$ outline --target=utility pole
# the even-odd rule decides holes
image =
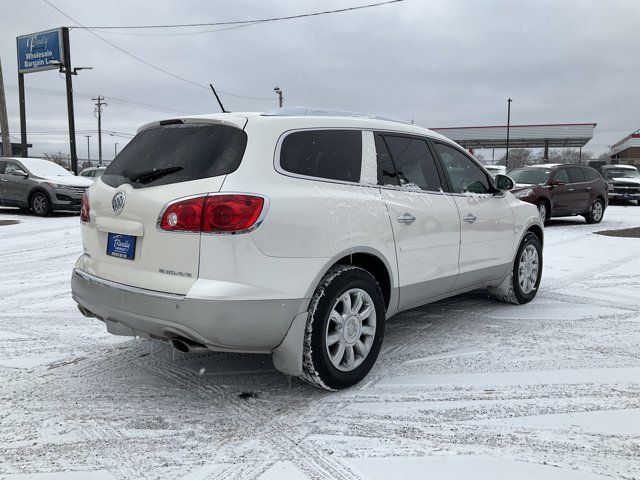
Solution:
[[[118,144],[117,141],[114,145],[114,159],[115,157],[116,155],[117,157],[117,148]]]
[[[2,138],[2,149],[4,157],[12,157],[12,150],[9,133],[8,119],[6,105],[6,100],[3,80],[2,67],[0,60],[0,127]]]
[[[92,98],[92,100],[97,101],[95,111],[97,115],[98,121],[98,146],[99,150],[98,157],[100,167],[102,164],[102,150],[101,121],[102,107],[108,105],[103,102],[104,98],[105,97],[99,96],[96,98]]]
[[[87,157],[89,164],[91,160],[90,155],[90,141],[91,135],[85,135],[85,136],[87,140]]]
[[[73,96],[72,77],[73,73],[71,66],[70,52],[69,31],[68,27],[63,27],[62,29],[63,51],[64,57],[63,61],[66,85],[67,102],[69,133],[71,163],[72,171],[76,176],[78,173],[77,156],[76,147],[74,110],[73,103]],[[23,149],[23,151],[23,157],[25,154]]]
[[[505,166],[507,171],[509,171],[509,146],[510,124],[510,105],[513,100],[509,98],[508,101],[508,113],[507,126],[506,143],[506,147]]]
[[[279,99],[279,107],[282,108],[283,106],[283,93],[282,91],[279,87],[275,87],[274,90],[278,95]]]

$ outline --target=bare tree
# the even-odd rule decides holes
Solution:
[[[50,152],[44,153],[44,158],[57,164],[67,169],[71,168],[70,167],[70,155],[59,151],[57,152]]]
[[[529,149],[523,148],[514,148],[509,150],[509,167],[518,168],[524,165],[532,162],[534,158],[533,152]],[[501,165],[505,165],[506,161],[506,155],[504,155],[496,162]]]

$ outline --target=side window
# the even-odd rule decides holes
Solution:
[[[569,176],[566,169],[559,169],[555,174],[553,179],[554,181],[558,181],[566,183],[570,183]]]
[[[568,168],[570,183],[584,183],[586,180],[581,168],[575,167],[571,167],[569,168]]]
[[[4,174],[12,174],[16,171],[24,169],[21,166],[14,162],[7,162]]]
[[[590,168],[582,168],[582,171],[584,175],[587,182],[590,182],[595,180],[600,176],[598,172],[594,169]]]
[[[435,142],[435,145],[439,155],[450,178],[453,188],[453,193],[462,193],[466,192],[477,193],[487,193],[491,190],[489,181],[483,170],[473,161],[463,153],[451,146]]]
[[[398,186],[400,185],[392,159],[384,139],[382,135],[376,134],[375,137],[375,141],[377,161],[377,177],[379,185],[389,185]]]
[[[400,186],[407,185],[414,185],[425,191],[439,191],[441,188],[441,183],[435,163],[434,159],[425,140],[416,138],[394,136],[390,135],[383,135],[386,144],[389,150],[395,171],[395,175]]]
[[[280,156],[280,164],[282,169],[288,172],[313,177],[352,182],[360,182],[362,159],[362,132],[358,130],[318,130],[316,131],[304,131],[294,132],[286,136],[282,142]]]

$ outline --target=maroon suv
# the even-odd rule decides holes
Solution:
[[[578,165],[546,164],[525,167],[516,169],[508,173],[516,185],[512,192],[519,199],[537,206],[542,217],[547,220],[551,217],[574,215],[583,215],[588,223],[599,223],[602,219],[608,203],[608,186],[598,172],[592,168]]]

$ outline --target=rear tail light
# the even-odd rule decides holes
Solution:
[[[264,198],[252,195],[235,194],[205,196],[182,200],[169,205],[161,216],[159,226],[162,230],[217,233],[237,233],[249,230],[256,224],[264,208]]]
[[[88,195],[86,191],[83,194],[80,214],[80,218],[81,222],[87,223],[90,221],[90,217],[89,213],[90,211],[90,207]]]

